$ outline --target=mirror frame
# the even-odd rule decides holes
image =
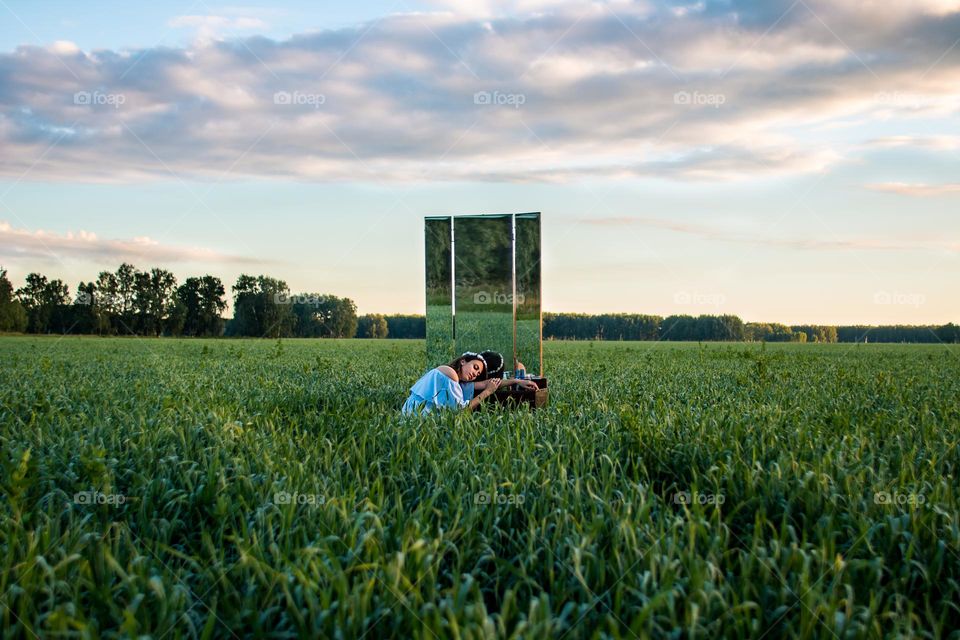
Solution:
[[[541,212],[525,212],[502,214],[480,214],[453,216],[425,216],[425,278],[427,307],[425,311],[427,364],[436,367],[435,361],[439,356],[445,363],[463,351],[457,348],[457,295],[456,256],[457,220],[502,219],[507,216],[510,220],[510,293],[512,301],[512,359],[508,362],[516,363],[519,351],[534,352],[537,361],[524,363],[529,371],[535,364],[537,375],[544,376],[542,326],[542,287]],[[535,247],[529,247],[521,251],[521,256],[530,253],[536,256],[533,264],[527,269],[536,272],[535,287],[523,287],[536,297],[536,349],[519,348],[517,327],[518,315],[518,291],[517,267],[518,253],[518,240],[517,225],[518,219],[524,224],[531,222],[535,224]],[[438,310],[430,302],[435,302],[437,286],[432,282],[435,278],[429,264],[430,256],[438,252],[442,254],[446,249],[444,245],[439,248],[432,244],[431,236],[444,227],[444,223],[449,223],[449,259],[444,262],[449,265],[450,323],[442,322],[436,315]],[[450,345],[452,352],[439,354],[438,340]],[[475,349],[486,349],[491,345],[469,345]],[[450,328],[450,335],[441,326]]]

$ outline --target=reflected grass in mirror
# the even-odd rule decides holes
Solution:
[[[439,217],[425,219],[426,326],[426,351],[427,357],[426,368],[431,368],[450,361],[454,356],[454,332],[453,319],[451,217]]]
[[[515,214],[516,305],[516,358],[523,363],[529,373],[543,374],[542,357],[541,302],[541,226],[539,213]]]
[[[512,219],[510,215],[456,216],[453,225],[454,233],[455,327],[456,352],[492,350],[500,352],[509,364],[514,352],[513,314],[513,268]]]

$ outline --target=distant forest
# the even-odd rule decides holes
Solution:
[[[425,317],[418,315],[357,314],[354,301],[323,293],[291,293],[286,282],[263,275],[241,275],[231,289],[234,317],[221,317],[227,306],[226,290],[220,279],[209,275],[190,277],[179,284],[171,272],[156,267],[144,272],[125,262],[114,272],[102,271],[94,282],[80,282],[74,296],[62,280],[49,280],[40,273],[29,273],[24,286],[15,290],[4,269],[0,268],[0,331],[20,333],[214,337],[233,336],[276,338],[290,337],[425,338]],[[746,323],[734,315],[674,315],[543,313],[543,335],[545,339],[584,340],[831,342],[871,342],[960,343],[960,326],[954,324],[877,326],[784,325],[773,323]]]

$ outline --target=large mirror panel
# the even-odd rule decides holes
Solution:
[[[459,216],[454,218],[454,328],[456,352],[494,350],[503,355],[506,367],[510,368],[514,351],[512,215],[487,215],[483,216]]]
[[[425,221],[426,323],[426,336],[427,368],[432,368],[451,361],[455,354],[453,326],[452,263],[452,222],[450,217],[428,217]]]
[[[530,374],[544,375],[542,359],[541,290],[541,229],[539,213],[515,214],[516,308],[516,347],[517,359],[522,362]]]

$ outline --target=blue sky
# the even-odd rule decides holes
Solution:
[[[127,259],[141,268],[164,266],[181,278],[211,272],[230,286],[240,273],[264,273],[287,280],[292,289],[350,296],[363,312],[423,312],[422,220],[425,215],[538,210],[544,213],[544,309],[552,311],[737,314],[749,321],[848,323],[939,323],[960,321],[960,130],[960,0],[918,0],[901,7],[878,1],[573,2],[541,0],[330,3],[282,2],[265,7],[207,2],[128,3],[0,2],[0,262],[18,287],[31,270],[64,279],[72,288]]]
[[[220,35],[260,35],[279,40],[304,31],[342,28],[373,20],[393,12],[423,10],[421,3],[372,0],[361,2],[282,2],[260,7],[238,3],[221,3],[190,0],[168,0],[152,3],[134,3],[122,0],[83,2],[72,0],[45,0],[41,2],[4,0],[4,27],[0,34],[0,50],[11,51],[24,44],[45,45],[59,40],[72,42],[85,50],[139,48],[162,45],[182,47],[192,45],[198,29],[176,20],[184,16],[222,16],[231,22],[220,27]],[[236,21],[244,18],[260,22],[246,27]]]

